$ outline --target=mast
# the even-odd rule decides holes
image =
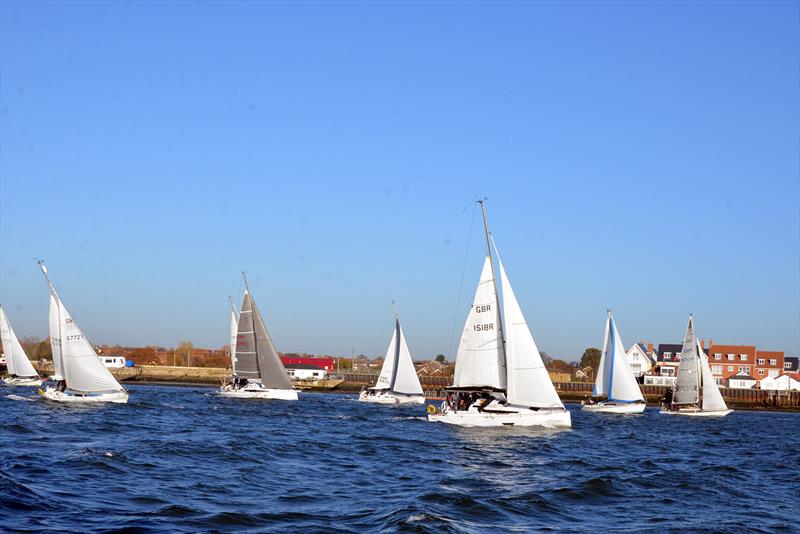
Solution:
[[[66,370],[64,369],[63,350],[63,345],[62,341],[63,337],[61,327],[61,309],[60,300],[54,287],[51,280],[49,278],[47,269],[43,259],[38,259],[37,262],[45,278],[51,293],[56,299],[58,306],[57,305],[58,321],[58,340],[59,352],[58,356],[60,363],[60,367],[63,375],[66,375]],[[66,381],[66,376],[61,376],[62,380]]]
[[[502,315],[500,311],[499,295],[491,249],[491,234],[488,225],[485,204],[486,198],[476,200],[481,207],[486,240],[487,244],[487,254],[489,258],[491,271],[492,275],[497,313],[498,331],[500,337],[503,354],[503,360],[507,366],[505,348],[505,336],[502,321]],[[507,369],[505,373],[509,373]]]
[[[396,382],[399,365],[400,353],[400,327],[399,318],[395,303],[396,302],[392,301],[395,320],[395,351],[391,381],[389,387],[389,391],[393,391]]]

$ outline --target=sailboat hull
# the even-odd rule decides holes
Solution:
[[[28,378],[16,377],[14,378],[7,378],[3,380],[3,383],[8,386],[41,386],[44,380],[40,378]]]
[[[441,413],[428,414],[428,421],[437,422],[467,427],[536,426],[547,428],[571,428],[571,417],[569,411],[562,409],[541,409],[535,411],[519,407],[518,411],[490,412],[470,409],[465,411],[446,411]]]
[[[403,404],[425,404],[425,397],[422,395],[407,395],[390,392],[380,393],[373,395],[368,395],[366,391],[362,391],[359,396],[359,401],[390,405]]]
[[[697,417],[723,417],[733,412],[733,410],[729,409],[724,410],[704,411],[696,409],[678,410],[672,410],[662,409],[659,413],[667,415],[677,415]]]
[[[43,398],[50,401],[65,403],[127,403],[129,396],[128,391],[123,391],[107,393],[81,395],[68,392],[59,391],[52,387],[49,387],[44,390],[40,389],[38,391]]]
[[[228,389],[222,388],[219,393],[219,396],[227,398],[248,399],[279,400],[287,400],[294,401],[298,400],[298,391],[293,389],[289,390],[281,389],[259,388]]]
[[[582,407],[582,411],[598,413],[629,414],[640,414],[644,412],[646,408],[646,403],[611,403],[601,402],[596,404],[584,404]]]

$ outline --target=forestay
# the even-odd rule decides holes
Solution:
[[[465,325],[457,352],[453,387],[491,387],[499,389],[506,389],[506,376],[505,359],[500,334],[499,307],[492,271],[491,259],[487,254],[473,304]]]
[[[2,339],[2,346],[6,361],[7,370],[9,375],[25,378],[34,377],[38,377],[38,374],[31,364],[11,326],[7,316],[1,306],[0,309],[0,336]]]
[[[693,317],[690,315],[681,353],[675,392],[673,400],[673,404],[695,404],[699,402],[700,367],[694,326]]]
[[[503,312],[506,341],[505,348],[506,362],[508,373],[506,396],[509,404],[518,406],[548,408],[564,407],[553,385],[517,300],[498,254],[503,302]]]
[[[74,321],[61,300],[56,296],[58,310],[61,341],[61,352],[64,378],[69,389],[81,393],[95,393],[119,391],[124,390],[102,362],[78,326]]]
[[[596,379],[594,395],[608,397],[608,401],[625,402],[631,402],[644,401],[643,395],[634,377],[626,356],[625,350],[614,321],[610,311],[607,316],[603,349]]]
[[[398,319],[396,325],[396,335],[399,331],[399,349],[397,352],[396,370],[393,383],[391,388],[394,392],[412,395],[422,395],[423,392],[402,328]]]
[[[714,377],[709,366],[708,359],[698,341],[697,346],[698,354],[700,355],[702,375],[702,405],[701,409],[704,411],[722,411],[727,410],[727,406],[724,400]]]

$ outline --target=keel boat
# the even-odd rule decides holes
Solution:
[[[675,387],[669,392],[670,399],[664,403],[660,414],[681,415],[700,417],[722,417],[729,414],[734,410],[729,409],[726,404],[708,364],[708,359],[696,337],[693,318],[690,314],[684,340],[678,370],[678,374]]]
[[[439,408],[428,414],[429,421],[465,426],[482,427],[517,426],[540,426],[550,428],[571,428],[571,417],[558,396],[515,296],[499,255],[497,259],[502,289],[502,314],[496,281],[493,253],[498,254],[491,236],[486,216],[485,201],[480,200],[487,246],[487,252],[472,306],[464,327],[457,353],[453,385],[446,389],[447,398]]]
[[[359,401],[386,404],[425,404],[425,397],[402,329],[397,315],[395,312],[395,326],[381,371],[375,386],[362,390],[359,397]]]
[[[238,314],[238,321],[234,320],[236,313],[235,309],[232,310],[231,338],[235,337],[235,344],[231,347],[232,365],[232,375],[220,389],[219,395],[226,398],[298,400],[298,392],[293,387],[253,298],[250,293],[246,278],[243,273],[246,288],[242,305]]]
[[[24,351],[2,307],[0,305],[0,337],[2,341],[2,346],[6,361],[6,365],[8,373],[8,377],[3,380],[4,384],[10,386],[40,386],[43,381],[39,376]]]
[[[582,406],[583,411],[604,413],[627,414],[642,414],[647,406],[639,386],[635,379],[627,359],[625,349],[618,332],[610,310],[608,310],[604,340],[604,344],[598,369],[593,398]]]
[[[43,261],[38,261],[39,265],[50,289],[49,329],[55,374],[52,378],[56,381],[55,385],[38,390],[40,395],[47,400],[66,403],[128,403],[128,392],[114,377],[98,356],[94,349],[71,316],[56,292]]]

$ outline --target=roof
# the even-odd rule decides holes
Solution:
[[[738,375],[729,376],[728,380],[735,380],[733,379],[740,380],[750,380],[758,382],[758,379],[755,378],[749,375],[736,374]]]
[[[628,351],[629,354],[633,349],[638,347],[640,351],[652,364],[656,364],[656,357],[652,354],[648,353],[645,343],[635,343]]]
[[[785,357],[784,359],[785,363],[789,363],[792,365],[789,367],[784,367],[785,370],[791,372],[797,372],[799,368],[800,364],[800,357]]]
[[[292,369],[319,370],[324,371],[324,368],[314,365],[303,363],[290,363],[285,365],[285,369]]]
[[[674,355],[682,352],[683,346],[682,344],[659,344],[656,352],[657,354],[657,361],[660,362],[664,361],[663,355],[666,351]],[[673,357],[670,361],[676,361]]]

